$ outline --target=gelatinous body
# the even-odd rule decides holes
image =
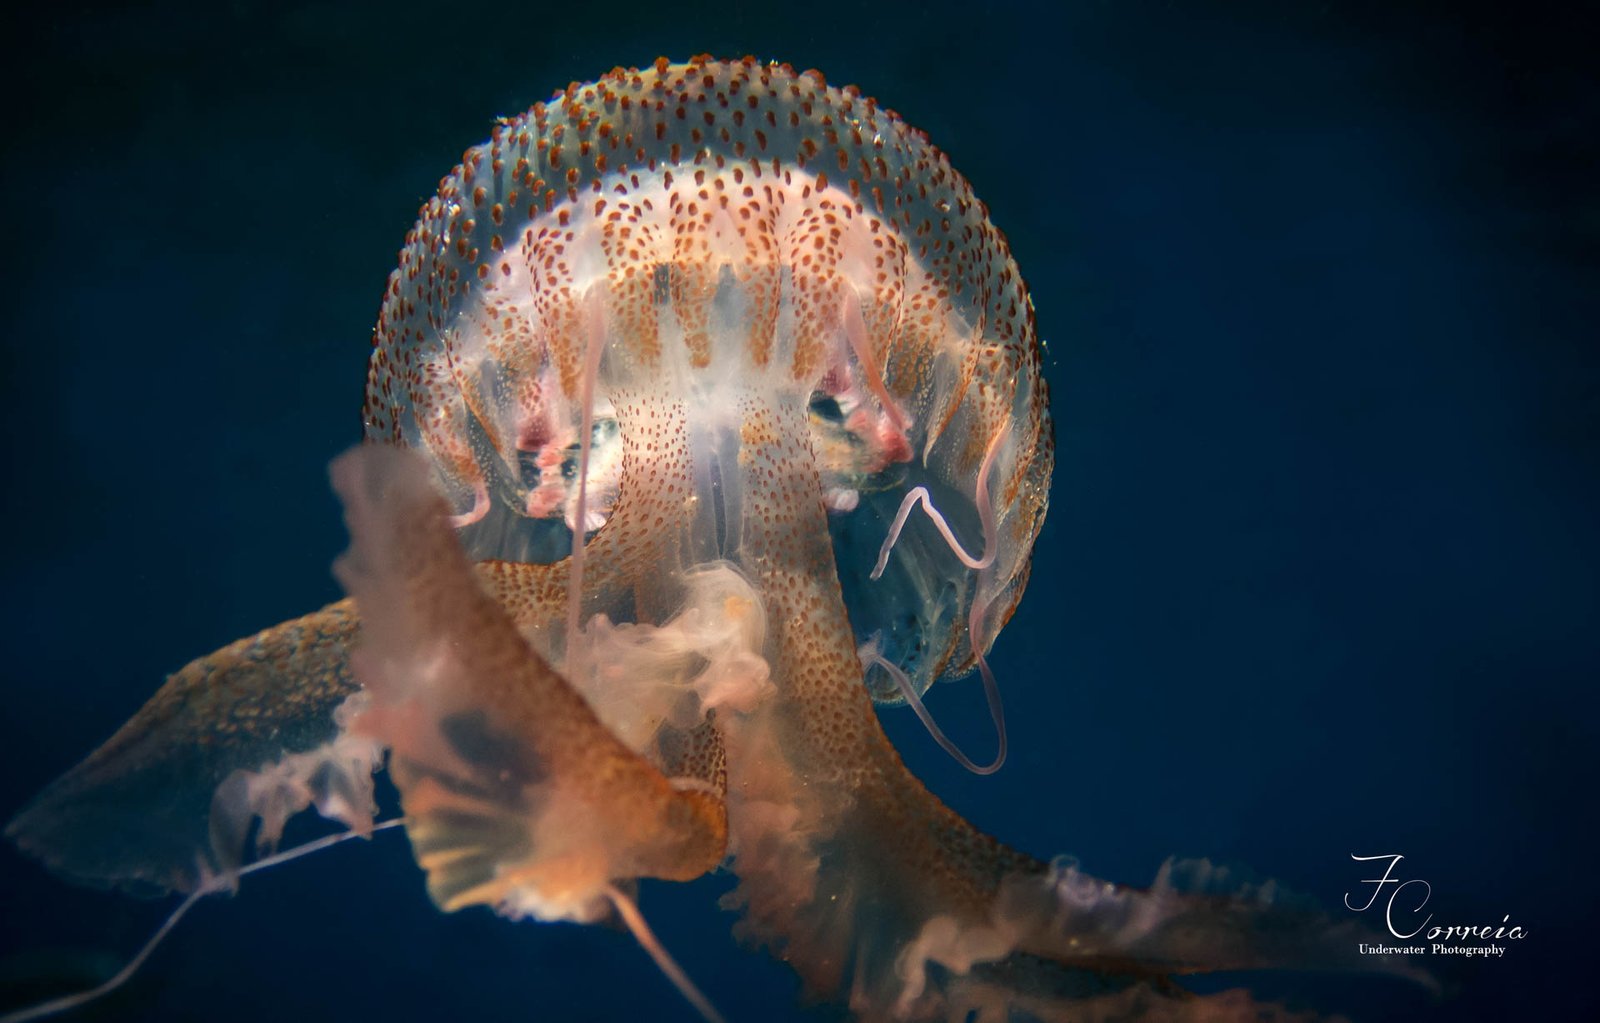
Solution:
[[[972,670],[1016,607],[1047,504],[1052,440],[1030,299],[1002,238],[964,180],[924,136],[858,93],[779,66],[705,59],[611,73],[502,124],[445,179],[408,238],[379,314],[364,411],[367,445],[334,464],[353,544],[336,569],[352,598],[189,665],[113,739],[29,806],[7,833],[62,873],[101,883],[194,892],[237,874],[249,841],[269,849],[289,815],[309,806],[360,831],[372,822],[371,773],[387,759],[417,859],[441,909],[483,904],[514,916],[595,922],[638,877],[685,880],[725,866],[737,876],[738,933],[792,963],[812,992],[869,1019],[1259,1018],[1272,1013],[1241,994],[1195,999],[1163,980],[1168,974],[1265,966],[1342,966],[1356,942],[1313,910],[1272,901],[1262,889],[1218,892],[1205,870],[1166,872],[1150,890],[1119,888],[1013,850],[975,830],[912,778],[879,727],[872,700],[913,699],[936,679]]]
[[[547,561],[565,553],[576,500],[576,450],[587,450],[586,532],[612,515],[626,458],[642,472],[662,454],[628,419],[651,397],[693,406],[685,426],[693,493],[718,497],[700,543],[736,550],[746,510],[738,479],[736,432],[752,403],[800,416],[795,428],[819,483],[858,640],[874,635],[924,690],[940,674],[962,674],[973,665],[963,620],[974,601],[987,609],[982,634],[991,639],[1016,603],[1044,508],[1053,455],[1029,297],[1001,236],[966,183],[924,136],[852,90],[828,90],[820,77],[737,63],[617,74],[569,91],[496,130],[424,208],[380,313],[365,413],[368,438],[421,448],[432,456],[465,521],[463,543],[478,558]],[[999,540],[993,567],[981,580],[948,555],[933,531],[912,530],[883,580],[867,586],[867,572],[904,493],[921,484],[931,489],[958,534],[982,543],[974,479],[989,442],[1003,438],[987,504],[997,511]]]

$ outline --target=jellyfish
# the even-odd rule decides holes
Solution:
[[[5,833],[64,878],[146,893],[223,891],[269,861],[290,817],[310,809],[358,834],[402,826],[440,910],[486,905],[509,917],[594,923],[619,916],[651,947],[634,893],[640,880],[684,881],[728,869],[739,936],[790,963],[810,993],[867,1020],[1288,1019],[1239,991],[1200,997],[1170,980],[1186,973],[1271,967],[1393,969],[1404,964],[1355,955],[1356,930],[1269,886],[1233,886],[1205,863],[1172,863],[1145,889],[1113,884],[1005,846],[952,812],[907,770],[877,721],[874,703],[910,703],[957,759],[982,772],[1004,761],[1004,718],[986,656],[1020,599],[1049,497],[1053,438],[1031,300],[1004,238],[965,180],[923,134],[857,91],[783,65],[704,58],[613,71],[499,123],[424,204],[383,297],[365,391],[364,442],[331,467],[352,539],[335,570],[349,597],[188,664],[118,733],[24,808]],[[999,741],[994,761],[980,765],[945,739],[921,700],[935,681],[976,674],[985,686]],[[375,824],[374,773],[386,770],[400,793],[403,818]],[[714,1001],[680,974],[674,980],[710,1019]]]

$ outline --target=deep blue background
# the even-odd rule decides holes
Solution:
[[[782,59],[859,85],[932,135],[990,206],[1034,291],[1056,404],[1057,480],[1029,594],[994,656],[1011,708],[1013,759],[994,779],[963,776],[901,711],[885,720],[915,771],[980,826],[1035,854],[1071,851],[1097,876],[1142,883],[1174,852],[1249,865],[1335,907],[1360,874],[1351,853],[1405,852],[1442,922],[1515,922],[1532,931],[1504,960],[1432,963],[1460,992],[1440,1004],[1385,979],[1269,978],[1263,988],[1371,1020],[1576,1018],[1592,1006],[1594,769],[1600,652],[1600,94],[1584,15],[1535,4],[1493,15],[1457,5],[1078,3],[1050,16],[1024,7],[773,4],[765,12],[655,5],[276,4],[242,1],[199,8],[60,4],[6,21],[4,394],[6,552],[0,596],[0,819],[106,736],[185,660],[338,596],[326,566],[345,541],[324,464],[356,439],[363,368],[379,294],[417,205],[492,120],[615,65],[704,51]],[[397,835],[253,878],[237,898],[204,903],[125,992],[82,1018],[191,1020],[692,1019],[626,934],[435,913]],[[82,976],[128,955],[159,918],[159,907],[67,888],[9,850],[0,853],[0,999],[47,975]],[[803,1018],[787,968],[736,946],[714,901],[727,879],[644,889],[643,908],[691,974],[733,1021]],[[976,691],[940,691],[932,707],[977,756],[990,740]]]

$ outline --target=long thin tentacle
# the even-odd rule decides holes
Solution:
[[[975,487],[975,496],[984,542],[984,553],[980,558],[970,555],[954,534],[946,519],[933,504],[926,486],[916,486],[904,497],[879,553],[875,567],[868,578],[878,580],[886,567],[888,559],[914,506],[919,502],[951,550],[964,566],[974,570],[981,570],[993,565],[998,548],[996,520],[987,485],[993,462],[1001,445],[1009,433],[1009,426],[1003,426],[991,440],[981,464]]]
[[[1006,729],[997,686],[991,685],[992,675],[984,664],[986,695],[993,694],[988,706],[999,738],[996,759],[987,765],[976,764],[945,734],[926,707],[910,679],[903,670],[880,654],[873,643],[862,646],[860,653],[864,666],[881,668],[894,680],[902,696],[937,744],[966,770],[979,775],[988,775],[997,771],[1004,761],[1007,747]]]
[[[188,911],[203,897],[230,890],[236,879],[336,845],[355,837],[367,837],[352,830],[325,836],[263,858],[241,868],[228,879],[217,874],[210,882],[194,889],[174,909],[134,956],[114,975],[93,988],[60,997],[0,1016],[0,1023],[23,1023],[67,1012],[98,1000],[114,992],[130,980]],[[404,824],[404,818],[395,818],[372,826],[368,834],[393,828]]]
[[[723,1017],[692,981],[656,937],[634,902],[614,885],[607,885],[606,892],[616,910],[635,938],[667,978],[702,1016],[709,1023],[724,1023]]]
[[[927,487],[914,487],[903,499],[870,577],[874,580],[880,578],[912,508],[919,502],[952,551],[965,566],[980,573],[968,617],[968,638],[984,687],[986,702],[997,733],[997,753],[989,765],[978,765],[960,751],[938,726],[903,672],[874,651],[874,663],[886,669],[935,741],[967,770],[980,775],[989,775],[998,771],[1007,757],[1008,743],[1002,699],[997,682],[988,664],[980,634],[990,602],[982,597],[999,547],[997,525],[988,487],[988,481],[997,453],[1011,430],[1007,423],[992,436],[980,466],[975,486],[975,498],[984,540],[984,555],[973,558],[959,542],[943,516],[932,503]]]

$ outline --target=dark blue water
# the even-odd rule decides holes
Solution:
[[[1405,853],[1407,870],[1431,883],[1438,923],[1519,923],[1531,933],[1499,960],[1428,961],[1456,992],[1441,1002],[1386,979],[1267,977],[1261,990],[1368,1020],[1577,1019],[1598,1003],[1588,981],[1600,630],[1600,92],[1580,16],[1534,4],[1501,14],[1352,5],[1078,3],[1070,15],[946,5],[782,5],[738,16],[687,7],[237,3],[197,8],[59,4],[8,23],[3,421],[5,449],[0,818],[105,737],[189,658],[339,596],[326,567],[345,541],[324,464],[359,436],[357,412],[377,299],[417,205],[491,120],[613,66],[702,51],[779,58],[863,86],[945,147],[1010,237],[1048,339],[1059,448],[1055,489],[1029,592],[993,658],[1011,709],[1013,759],[994,779],[962,775],[902,711],[885,722],[918,775],[977,824],[1031,853],[1073,852],[1097,876],[1144,883],[1171,853],[1244,864],[1335,907],[1363,874],[1351,854]],[[160,1020],[679,1020],[693,1015],[624,933],[437,914],[396,834],[251,879],[237,897],[202,904],[125,992],[80,1018]],[[0,985],[90,974],[132,952],[162,908],[68,888],[7,849],[0,853]],[[733,1021],[829,1018],[793,1008],[796,984],[786,967],[734,945],[715,880],[644,888],[642,907],[685,967]],[[934,712],[980,760],[990,739],[978,692],[936,693]]]

